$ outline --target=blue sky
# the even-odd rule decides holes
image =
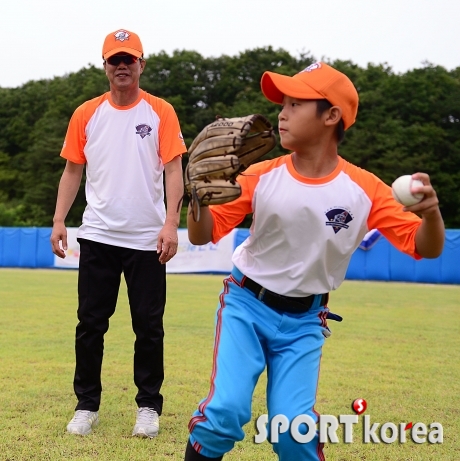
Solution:
[[[386,63],[397,73],[422,66],[424,61],[443,66],[450,70],[460,66],[460,0],[454,0],[247,0],[234,0],[227,2],[212,0],[134,0],[71,0],[16,0],[0,6],[0,21],[4,47],[3,71],[0,76],[0,87],[17,87],[29,81],[58,76],[77,71],[90,64],[101,66],[101,47],[106,34],[120,28],[136,31],[142,39],[146,56],[163,50],[169,53],[176,49],[194,50],[205,56],[235,55],[247,49],[266,46],[285,49],[294,55],[308,51],[317,58],[350,60],[361,66]]]

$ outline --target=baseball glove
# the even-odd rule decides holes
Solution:
[[[204,206],[227,203],[241,196],[241,188],[235,178],[249,166],[271,150],[277,144],[272,125],[266,118],[259,114],[254,114],[243,117],[227,118],[218,118],[212,123],[206,126],[194,140],[189,148],[189,161],[184,173],[185,193],[189,198],[194,219],[199,220],[199,206]]]

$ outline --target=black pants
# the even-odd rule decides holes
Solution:
[[[166,274],[165,265],[160,264],[156,251],[141,251],[113,246],[79,238],[80,254],[78,288],[79,301],[77,314],[79,322],[76,328],[76,364],[74,382],[74,388],[78,401],[76,410],[98,411],[100,404],[102,387],[101,382],[101,372],[104,344],[104,335],[109,327],[109,319],[115,312],[122,272],[126,281],[133,328],[136,338],[134,346],[134,382],[138,389],[136,400],[138,407],[152,407],[161,415],[163,398],[160,392],[164,377],[163,318],[166,296]]]

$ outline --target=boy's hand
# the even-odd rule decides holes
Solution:
[[[414,187],[412,191],[415,194],[420,193],[424,194],[424,198],[418,203],[411,206],[407,206],[402,209],[405,211],[409,211],[428,219],[431,217],[439,217],[439,201],[436,193],[431,184],[430,179],[428,174],[419,172],[412,175],[412,179],[418,179],[423,183],[423,187]]]

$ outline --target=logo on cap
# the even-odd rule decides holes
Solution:
[[[118,40],[122,42],[129,39],[130,34],[124,30],[120,30],[114,34],[115,38],[115,40]]]
[[[303,70],[298,73],[308,72],[311,72],[315,70],[319,69],[322,67],[320,62],[315,62],[307,67]]]

